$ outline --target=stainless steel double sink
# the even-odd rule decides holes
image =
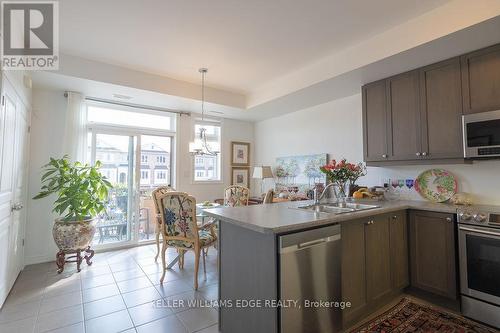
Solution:
[[[348,203],[327,203],[315,205],[314,204],[310,205],[295,207],[302,210],[307,210],[315,213],[338,214],[348,213],[370,209],[379,208],[380,206],[368,204],[355,203],[351,203],[347,202]]]

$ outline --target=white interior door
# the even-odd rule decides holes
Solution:
[[[24,242],[26,215],[25,205],[27,201],[28,158],[29,148],[29,112],[23,104],[19,102],[16,115],[15,140],[13,183],[13,200],[9,244],[9,260],[10,282],[14,282],[18,274],[22,269],[24,265]]]
[[[3,304],[10,289],[10,277],[12,274],[9,268],[9,248],[10,228],[12,219],[13,189],[14,154],[15,148],[15,132],[16,118],[17,98],[11,85],[4,78],[3,85],[2,104],[0,118],[1,155],[0,164],[0,304]]]

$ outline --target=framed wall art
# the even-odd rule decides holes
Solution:
[[[250,164],[250,143],[240,142],[231,142],[231,165],[238,166],[249,166]]]
[[[248,167],[233,167],[232,170],[232,185],[238,185],[243,186],[249,188],[250,186],[250,168]]]

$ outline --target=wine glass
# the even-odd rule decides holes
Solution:
[[[414,180],[412,179],[406,179],[406,186],[408,189],[408,196],[410,199],[411,195],[411,191],[414,185]]]
[[[403,179],[399,179],[398,182],[399,189],[399,193],[404,194],[405,180]]]

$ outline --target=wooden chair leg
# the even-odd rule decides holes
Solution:
[[[198,290],[198,277],[199,261],[201,253],[200,248],[195,248],[195,262],[194,281],[194,289],[197,290]]]
[[[160,284],[162,284],[165,276],[166,270],[166,261],[165,254],[167,246],[166,245],[164,240],[162,243],[161,255],[162,259],[162,267],[163,271],[162,275],[160,279]]]
[[[203,253],[203,257],[202,255],[203,261],[203,266],[204,274],[206,277],[206,262],[205,258],[206,256],[204,251]]]
[[[158,232],[156,232],[156,241],[157,253],[155,257],[155,262],[157,262],[157,260],[160,254],[160,233]]]

